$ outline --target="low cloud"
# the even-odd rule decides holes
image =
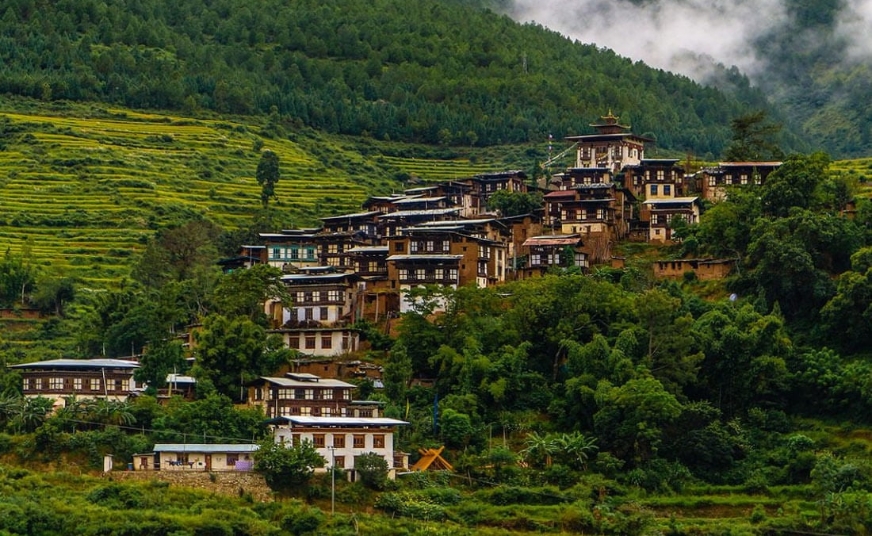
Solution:
[[[758,42],[775,32],[789,30],[791,24],[784,0],[513,0],[510,15],[520,22],[535,22],[579,41],[609,48],[623,56],[643,61],[651,66],[683,74],[702,82],[706,81],[713,63],[735,66],[751,78],[760,80],[767,69],[767,59],[759,53]],[[856,59],[872,56],[872,41],[866,37],[872,22],[872,0],[846,0],[835,25],[836,34],[843,39],[851,56]],[[805,39],[816,41],[815,36],[806,35]],[[820,38],[831,39],[833,34]]]

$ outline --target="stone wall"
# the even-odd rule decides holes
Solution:
[[[255,501],[266,502],[273,500],[273,493],[266,484],[262,475],[251,472],[217,472],[213,473],[201,472],[150,471],[146,472],[132,471],[113,471],[105,476],[117,480],[158,480],[167,482],[174,486],[194,489],[234,496],[240,496],[249,492]]]

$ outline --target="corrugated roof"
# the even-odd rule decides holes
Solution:
[[[440,208],[438,209],[433,209],[411,210],[391,212],[380,216],[381,219],[388,219],[412,216],[442,215],[459,212],[461,208]]]
[[[12,368],[138,368],[140,365],[137,361],[99,358],[101,359],[60,359],[50,360],[20,364],[9,366]]]
[[[292,282],[306,280],[315,280],[328,281],[341,280],[356,274],[350,273],[328,273],[320,274],[314,273],[316,274],[289,274],[281,276],[282,281],[288,282]]]
[[[377,215],[381,213],[377,211],[371,211],[367,212],[363,212],[350,214],[318,218],[324,221],[342,219],[359,218]]]
[[[696,197],[677,197],[673,198],[651,199],[645,201],[642,203],[646,205],[669,204],[686,204],[695,202],[700,198]]]
[[[389,252],[389,247],[387,246],[357,246],[347,250],[346,253],[372,253]]]
[[[448,224],[454,224],[463,226],[468,225],[478,225],[491,222],[495,222],[497,218],[484,218],[481,219],[453,220],[449,222],[444,221],[434,222],[424,222],[417,225],[414,227],[426,227],[435,226],[437,227]]]
[[[306,426],[396,426],[409,424],[408,422],[396,419],[389,418],[337,417],[290,416],[283,416],[279,418],[292,424]]]
[[[423,202],[435,202],[442,201],[446,199],[445,197],[410,197],[408,198],[395,201],[394,204],[407,204]]]
[[[156,444],[153,449],[155,453],[165,452],[172,453],[252,453],[259,449],[259,444],[187,444],[183,444]]]
[[[544,236],[528,238],[523,244],[523,246],[536,246],[559,245],[577,245],[582,239],[577,235],[555,235],[553,236]]]
[[[335,379],[320,379],[316,381],[296,380],[291,378],[275,377],[262,377],[259,379],[284,387],[298,387],[302,388],[325,387],[355,388],[355,385]]]
[[[420,260],[421,261],[433,260],[452,261],[456,261],[462,259],[464,255],[392,255],[387,258],[388,261]]]

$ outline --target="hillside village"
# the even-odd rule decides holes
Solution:
[[[540,276],[556,268],[574,267],[583,272],[596,265],[621,265],[623,260],[613,256],[613,245],[622,241],[670,243],[676,218],[691,224],[698,223],[703,200],[715,202],[724,198],[728,187],[762,183],[781,162],[727,162],[688,174],[677,159],[647,159],[644,151],[651,140],[634,134],[611,112],[592,126],[597,134],[568,137],[576,154],[575,165],[532,185],[524,171],[496,172],[409,189],[397,195],[372,197],[363,203],[364,212],[325,217],[320,228],[284,230],[260,235],[264,245],[244,247],[239,257],[222,261],[226,270],[266,263],[287,273],[283,278],[295,300],[291,307],[280,303],[266,303],[276,333],[281,334],[289,348],[314,357],[328,357],[358,350],[358,335],[350,326],[359,319],[376,323],[413,309],[416,305],[412,289],[432,285],[454,288],[470,285],[490,287],[514,280]],[[688,259],[656,262],[653,269],[657,277],[680,277],[692,270],[700,280],[726,276],[736,259]],[[492,197],[500,191],[516,195],[541,194],[542,205],[526,213],[506,216],[491,208]]]
[[[597,265],[621,265],[624,260],[613,256],[613,246],[620,241],[671,243],[675,219],[697,223],[704,199],[714,203],[724,198],[728,187],[762,183],[781,162],[727,162],[689,174],[676,159],[647,159],[644,152],[651,140],[635,134],[610,113],[592,126],[597,133],[567,138],[576,154],[575,165],[531,185],[524,171],[496,172],[408,189],[397,195],[370,197],[358,213],[324,217],[320,228],[290,229],[260,235],[264,245],[244,246],[239,256],[219,261],[225,273],[264,263],[280,269],[294,303],[271,301],[263,304],[273,326],[269,333],[280,335],[286,347],[298,352],[292,368],[247,384],[246,406],[262,408],[277,442],[296,445],[309,440],[330,467],[345,468],[353,481],[355,456],[374,452],[386,460],[390,473],[410,470],[409,454],[395,449],[394,433],[408,422],[382,416],[383,403],[353,399],[354,385],[343,380],[366,377],[380,383],[380,366],[341,358],[361,350],[360,332],[354,325],[362,320],[381,326],[421,305],[413,289],[467,286],[490,287],[567,268],[584,273]],[[24,397],[48,397],[60,409],[70,396],[123,402],[145,387],[133,380],[138,361],[118,359],[59,359],[11,366],[22,374]],[[142,471],[250,471],[252,444],[157,444],[152,452],[135,455],[129,467]],[[686,259],[654,262],[656,277],[680,277],[692,270],[700,280],[727,276],[736,259]],[[505,215],[493,210],[492,197],[507,194],[542,202],[523,214]],[[192,397],[197,379],[172,373],[158,397],[167,400],[174,395]],[[441,458],[431,453],[411,469],[419,469]],[[430,304],[429,313],[438,313],[444,305],[438,298]]]
[[[225,273],[265,263],[281,270],[293,304],[269,301],[263,305],[273,327],[268,333],[280,335],[286,347],[299,352],[292,368],[247,384],[246,405],[263,409],[277,442],[299,445],[302,440],[310,441],[329,466],[347,469],[352,480],[355,455],[375,452],[387,461],[391,478],[397,470],[409,470],[409,454],[395,449],[394,434],[406,421],[383,417],[381,402],[353,399],[354,385],[343,379],[367,377],[380,383],[380,367],[342,358],[361,350],[360,334],[354,323],[364,320],[380,326],[421,305],[414,288],[492,287],[509,281],[541,276],[555,269],[569,268],[585,272],[595,265],[622,264],[611,252],[619,241],[672,242],[672,224],[679,218],[689,223],[698,222],[703,200],[721,201],[731,185],[761,184],[780,162],[726,162],[688,175],[677,159],[645,159],[645,148],[652,140],[634,134],[610,112],[594,125],[595,134],[570,137],[576,165],[531,185],[524,171],[496,172],[408,189],[397,195],[370,197],[358,213],[324,217],[320,228],[288,229],[260,235],[264,245],[243,246],[239,256],[219,261]],[[22,374],[24,397],[49,397],[59,409],[72,397],[123,402],[145,387],[133,380],[138,361],[119,359],[58,359],[11,366]],[[135,455],[130,467],[140,471],[251,470],[252,444],[156,444],[153,452]],[[658,277],[679,277],[692,270],[701,280],[726,276],[735,259],[688,259],[656,262],[653,270]],[[542,201],[523,214],[504,215],[492,209],[492,197],[507,194]],[[175,394],[192,398],[197,379],[172,373],[158,396],[166,401]],[[428,312],[437,314],[444,305],[437,297]],[[426,465],[439,457],[431,454],[422,458]]]

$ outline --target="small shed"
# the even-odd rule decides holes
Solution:
[[[249,471],[253,469],[253,454],[260,446],[256,444],[155,444],[154,454],[139,454],[134,456],[134,470],[192,471],[204,471],[208,472],[225,471]]]

